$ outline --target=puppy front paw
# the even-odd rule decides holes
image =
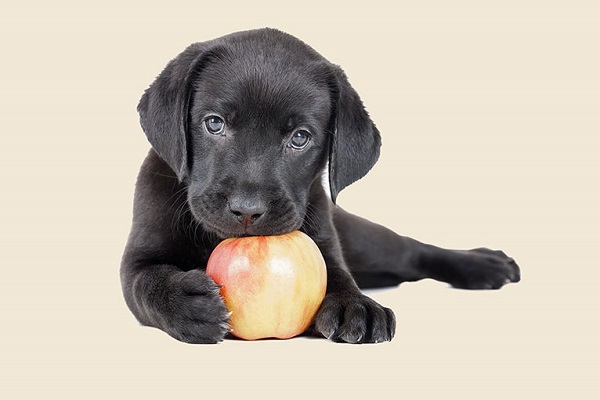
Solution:
[[[216,343],[222,341],[226,334],[230,331],[228,321],[230,315],[220,295],[219,287],[201,270],[193,270],[172,275],[167,292],[166,307],[163,317],[162,329],[174,338],[187,343]]]
[[[358,293],[333,293],[326,296],[315,318],[315,323],[314,327],[317,332],[331,340],[338,342],[355,343],[376,343],[389,341],[393,338],[395,331],[395,317],[393,311],[380,305],[365,295]]]

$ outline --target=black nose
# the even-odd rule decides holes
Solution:
[[[229,202],[229,207],[230,211],[239,222],[246,227],[256,222],[266,211],[266,206],[264,202],[260,200],[240,197],[232,197]]]

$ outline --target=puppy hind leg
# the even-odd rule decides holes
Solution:
[[[345,260],[359,287],[366,288],[392,286],[407,281],[413,281],[429,278],[448,283],[454,287],[468,289],[497,289],[508,283],[520,281],[520,269],[514,260],[501,251],[484,248],[469,250],[450,250],[419,242],[410,238],[400,236],[386,228],[346,212],[336,206],[333,215],[334,221],[342,247]]]
[[[415,249],[419,243],[409,238],[403,237],[388,229],[365,219],[349,213],[336,206],[333,210],[333,219],[340,241],[346,263],[359,287],[364,288],[376,288],[394,286],[407,281],[415,281],[426,277],[416,269],[416,254]]]

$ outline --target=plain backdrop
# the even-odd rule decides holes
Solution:
[[[600,10],[595,1],[370,1],[366,2],[196,1],[9,1],[3,1],[0,14],[0,183],[1,274],[0,279],[0,397],[7,399],[304,398],[507,399],[600,399],[600,315],[599,311],[600,177]],[[348,210],[423,241],[451,248],[489,247],[502,249],[517,259],[522,269],[522,281],[497,291],[464,292],[430,280],[372,293],[373,298],[395,311],[399,325],[393,342],[376,345],[341,345],[318,339],[247,342],[229,340],[213,347],[181,344],[159,330],[139,326],[123,302],[118,273],[121,254],[128,234],[135,177],[149,146],[139,126],[136,108],[140,96],[167,62],[192,42],[206,40],[235,31],[267,26],[278,28],[303,39],[331,61],[343,67],[384,136],[381,160],[367,177],[341,193],[339,203]]]

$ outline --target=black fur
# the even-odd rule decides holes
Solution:
[[[298,39],[277,30],[265,29],[232,34],[212,41],[194,44],[169,63],[143,96],[138,106],[142,127],[153,147],[141,168],[136,187],[132,228],[122,261],[121,276],[124,295],[129,308],[142,324],[158,327],[179,340],[195,343],[220,342],[228,332],[228,312],[213,281],[203,272],[211,252],[222,238],[249,235],[273,235],[301,229],[318,244],[328,268],[327,293],[311,331],[340,342],[358,343],[390,341],[395,331],[394,313],[361,293],[359,287],[380,287],[431,277],[464,288],[498,288],[509,281],[519,281],[519,268],[505,253],[482,249],[467,251],[445,250],[396,235],[385,228],[349,214],[335,205],[335,197],[343,188],[364,176],[377,161],[381,137],[344,73]],[[328,175],[329,188],[324,190],[323,181]]]

